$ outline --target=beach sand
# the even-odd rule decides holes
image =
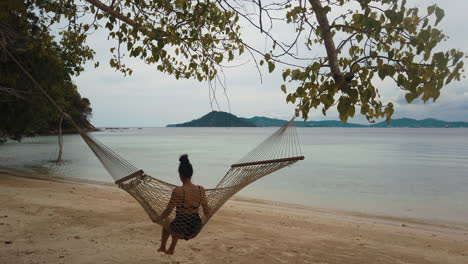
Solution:
[[[159,245],[161,227],[152,223],[138,203],[125,192],[113,186],[68,182],[64,180],[41,180],[22,177],[16,173],[0,170],[0,263],[201,263],[415,263],[468,263],[468,227],[462,225],[431,223],[412,220],[372,216],[263,201],[236,198],[230,201],[216,214],[197,238],[189,241],[179,241],[174,257],[156,252]]]

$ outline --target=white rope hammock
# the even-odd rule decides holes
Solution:
[[[187,239],[195,237],[214,214],[227,200],[246,186],[271,173],[304,159],[302,155],[293,118],[237,162],[233,164],[215,188],[204,191],[200,188],[184,189],[150,176],[136,167],[79,127],[52,99],[12,55],[7,50],[7,53],[52,103],[68,120],[73,125],[104,167],[113,178],[116,184],[135,198],[142,206],[153,222],[157,223],[181,234]],[[171,204],[175,210],[167,211]],[[201,210],[206,208],[210,210]]]

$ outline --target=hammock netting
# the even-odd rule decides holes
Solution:
[[[195,236],[221,206],[230,198],[246,186],[263,177],[282,168],[289,166],[303,159],[293,118],[237,162],[231,165],[231,167],[214,189],[206,189],[204,193],[198,188],[186,189],[182,190],[180,187],[153,177],[140,170],[110,149],[91,135],[80,130],[80,135],[91,149],[119,187],[126,191],[140,203],[153,222],[160,224],[173,230],[183,230],[187,239]],[[162,219],[161,217],[171,201],[176,208]],[[209,209],[209,214],[204,211],[202,204],[206,204]],[[195,217],[198,213],[199,219]]]

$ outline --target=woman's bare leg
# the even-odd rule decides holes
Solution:
[[[160,252],[166,252],[166,244],[168,239],[170,235],[169,229],[168,231],[165,227],[162,227],[162,231],[161,244],[159,249],[157,250]]]
[[[171,255],[175,253],[174,252],[176,245],[178,241],[181,237],[179,234],[173,233],[172,234],[172,240],[171,244],[169,248],[166,252],[166,254],[167,254]]]

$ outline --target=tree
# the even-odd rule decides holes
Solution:
[[[244,49],[238,36],[240,27],[237,23],[238,18],[233,11],[226,11],[219,8],[216,1],[194,1],[182,0],[168,1],[154,0],[150,1],[136,0],[114,0],[110,1],[88,0],[83,1],[63,0],[56,1],[40,0],[31,2],[39,13],[42,21],[47,24],[56,25],[64,20],[68,25],[59,31],[65,45],[70,48],[77,43],[83,44],[87,35],[100,28],[107,28],[109,38],[116,40],[116,45],[109,48],[114,57],[109,61],[110,65],[126,74],[131,74],[133,70],[125,66],[123,50],[128,50],[128,57],[137,57],[149,64],[156,64],[159,71],[174,75],[177,78],[194,78],[200,81],[213,80],[216,76],[221,62],[233,60],[235,51],[242,53]]]
[[[33,9],[25,5],[19,5],[17,9],[0,9],[0,52],[1,56],[0,67],[0,123],[0,141],[10,138],[16,140],[20,140],[22,136],[48,132],[52,128],[57,130],[60,114],[57,110],[38,89],[9,55],[13,54],[21,64],[39,83],[60,107],[70,114],[84,129],[92,127],[88,121],[92,111],[89,100],[81,97],[71,79],[71,75],[79,73],[82,69],[81,63],[92,56],[92,52],[84,46],[81,48],[82,54],[73,54],[76,49],[72,51],[63,49],[61,45],[55,42],[47,27],[40,22]]]
[[[324,114],[333,106],[337,105],[341,120],[345,121],[355,115],[356,109],[372,123],[377,118],[385,117],[389,121],[394,111],[392,102],[382,103],[379,98],[378,77],[383,80],[387,78],[394,80],[396,86],[407,92],[406,97],[408,102],[420,97],[424,102],[437,99],[443,86],[462,77],[464,55],[460,50],[439,51],[436,46],[447,38],[437,26],[444,16],[444,11],[435,5],[428,7],[424,14],[416,8],[408,8],[405,0],[271,0],[266,3],[259,0],[248,1],[208,0],[203,1],[177,0],[170,1],[156,0],[85,0],[81,1],[65,0],[40,0],[31,2],[44,24],[56,25],[65,21],[67,26],[60,30],[63,45],[72,50],[85,44],[86,35],[99,28],[107,28],[109,37],[116,40],[116,45],[109,49],[114,55],[110,62],[111,66],[125,73],[131,74],[132,70],[125,66],[123,50],[127,51],[129,57],[137,57],[149,64],[155,64],[158,70],[173,75],[177,78],[192,78],[202,81],[214,81],[225,64],[247,50],[258,65],[265,65],[271,73],[279,63],[286,66],[282,74],[285,83],[280,87],[287,95],[286,100],[297,105],[297,110],[306,120],[310,109],[321,107]],[[240,27],[243,22],[255,27],[270,41],[271,47],[267,53],[242,40]],[[283,41],[274,35],[278,20],[294,27],[290,42]],[[324,48],[324,56],[312,56],[310,50]]]
[[[380,100],[377,76],[382,80],[388,78],[394,81],[395,85],[406,92],[406,99],[408,103],[419,97],[425,102],[431,99],[436,101],[442,88],[453,80],[460,80],[464,65],[462,59],[465,54],[455,48],[445,52],[436,50],[437,44],[448,39],[437,26],[444,16],[444,11],[436,5],[429,6],[423,15],[418,8],[408,8],[405,0],[348,0],[322,1],[318,0],[277,2],[262,6],[260,0],[254,2],[259,8],[259,16],[253,18],[243,14],[247,21],[263,32],[262,15],[269,18],[270,28],[274,28],[273,22],[278,19],[286,19],[286,23],[295,25],[296,31],[292,43],[278,45],[279,41],[275,38],[270,30],[265,33],[273,44],[271,51],[266,53],[260,63],[267,65],[270,73],[285,57],[306,63],[285,69],[282,74],[285,83],[280,89],[287,94],[287,101],[298,105],[297,109],[306,119],[311,108],[322,107],[323,114],[336,104],[342,122],[355,115],[356,107],[372,123],[377,118],[385,117],[388,123],[394,111],[392,103],[383,104]],[[302,48],[308,51],[325,46],[326,55],[313,58],[300,58],[290,50],[301,45],[300,39],[304,35]],[[279,17],[275,17],[279,10],[283,11]],[[293,89],[288,93],[288,87]],[[338,44],[337,39],[342,39]]]

